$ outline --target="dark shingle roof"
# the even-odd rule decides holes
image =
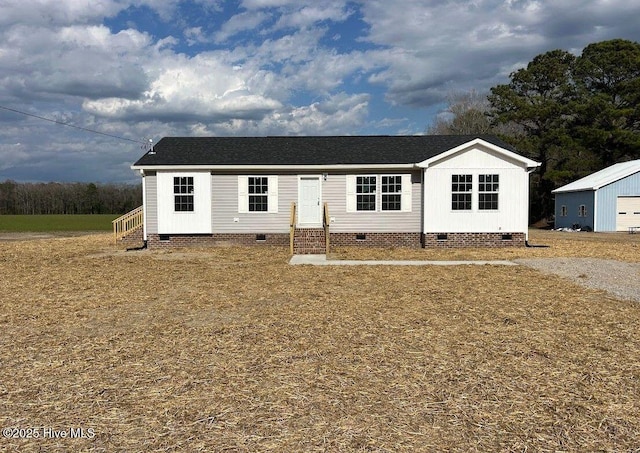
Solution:
[[[411,164],[423,161],[477,138],[484,140],[514,152],[512,147],[493,136],[479,135],[426,135],[424,136],[327,136],[223,137],[166,137],[160,140],[152,150],[156,153],[146,153],[133,165],[141,167],[163,165],[293,165],[404,164]]]

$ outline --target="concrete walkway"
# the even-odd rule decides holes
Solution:
[[[429,265],[444,266],[467,265],[498,265],[515,266],[518,264],[513,262],[504,260],[482,261],[435,261],[413,260],[327,260],[326,255],[293,255],[289,262],[290,265],[381,265],[388,265],[395,266],[399,265],[412,266],[422,266]]]

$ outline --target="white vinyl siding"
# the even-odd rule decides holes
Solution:
[[[237,173],[229,173],[225,174],[215,173],[212,176],[212,227],[214,233],[284,233],[289,231],[290,203],[297,200],[297,188],[298,180],[295,174],[285,174],[277,175],[270,180],[270,189],[277,183],[277,192],[270,194],[269,207],[275,212],[248,212],[248,196],[246,192],[248,181],[248,175],[237,175]],[[243,199],[247,204],[242,207]],[[242,212],[239,208],[244,208]]]
[[[412,203],[412,195],[413,191],[411,178],[411,174],[379,174],[375,175],[365,174],[360,175],[346,175],[346,212],[353,213],[396,212],[411,212],[413,208]],[[398,193],[401,197],[399,210],[391,209],[384,209],[383,204],[383,195],[389,194],[383,191],[383,178],[395,177],[396,176],[400,177],[401,183],[401,189]],[[358,209],[359,205],[359,197],[374,197],[375,201],[375,209]],[[375,192],[359,192],[359,180],[361,187],[365,187],[370,183],[375,184]],[[365,204],[361,198],[360,206]]]
[[[330,225],[330,232],[342,233],[393,232],[421,232],[421,194],[420,173],[386,173],[378,175],[402,175],[402,191],[401,210],[383,211],[379,209],[375,211],[356,211],[356,174],[330,173],[322,184],[322,193],[323,201],[328,203],[330,217],[335,220]],[[361,175],[368,175],[364,171]]]
[[[425,233],[467,232],[482,233],[487,232],[528,233],[528,202],[529,176],[522,163],[514,161],[481,146],[477,146],[451,156],[426,168],[424,175],[424,202],[423,221]],[[479,176],[488,174],[497,175],[500,187],[509,189],[500,191],[499,210],[479,210]],[[452,175],[472,175],[471,210],[452,210]]]
[[[211,234],[211,172],[205,172],[157,172],[157,210],[158,234]],[[174,180],[176,178],[193,178],[193,211],[176,211],[176,202],[174,190]]]
[[[158,231],[158,225],[157,208],[158,204],[157,195],[157,177],[155,172],[144,175],[145,205],[144,203],[145,213],[145,226],[147,235],[150,234],[156,234]]]
[[[264,211],[251,211],[249,203],[249,182],[250,178],[267,178],[268,190],[266,195],[267,203],[267,213],[278,213],[278,176],[276,175],[267,176],[261,175],[252,176],[244,175],[239,175],[237,178],[238,183],[237,190],[238,198],[237,213],[251,213],[266,212]]]

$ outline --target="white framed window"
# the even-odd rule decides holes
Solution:
[[[278,176],[252,175],[240,175],[238,178],[238,213],[278,213]]]
[[[248,204],[249,212],[268,212],[268,177],[248,177]]]
[[[381,175],[346,175],[346,208],[347,212],[387,212],[392,211],[407,212],[411,212],[412,208],[412,183],[410,174],[385,174]]]
[[[567,215],[567,206],[565,205],[561,205],[560,214],[561,217],[566,217]]]
[[[472,210],[472,195],[473,177],[469,174],[453,174],[452,179],[451,190],[452,210]]]
[[[582,204],[584,205],[580,205],[578,209],[578,216],[581,217],[585,217],[587,216],[587,212],[586,205]]]
[[[478,210],[498,210],[499,204],[498,205],[499,189],[499,174],[479,174],[478,197]]]
[[[190,212],[194,211],[194,178],[190,176],[188,177],[173,177],[174,210],[176,212]]]
[[[401,175],[395,175],[391,176],[381,176],[381,211],[401,211],[402,187],[402,179]]]
[[[376,211],[377,180],[377,176],[356,176],[356,211]]]

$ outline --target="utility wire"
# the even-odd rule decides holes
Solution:
[[[28,116],[32,117],[57,124],[70,127],[84,131],[101,135],[122,140],[146,145],[147,143],[143,141],[131,139],[107,133],[106,133],[91,129],[52,119],[40,116],[4,106],[0,105],[0,109],[1,109]]]

